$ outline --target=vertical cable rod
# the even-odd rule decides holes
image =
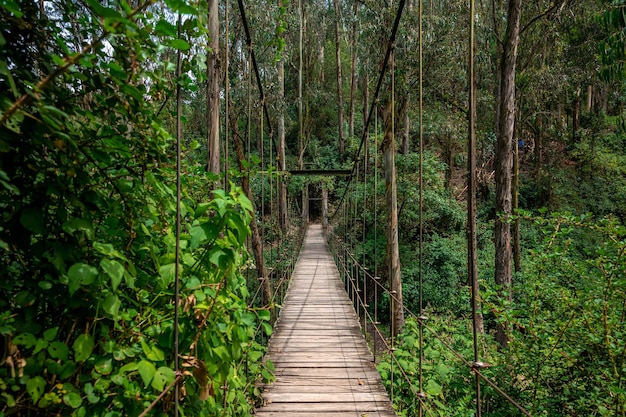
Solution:
[[[469,183],[468,190],[468,221],[469,225],[468,242],[468,271],[472,288],[471,293],[474,359],[476,406],[476,417],[481,417],[481,394],[480,377],[476,371],[479,364],[479,353],[478,328],[479,322],[477,300],[479,289],[477,269],[476,243],[476,202],[475,198],[476,192],[476,133],[475,129],[476,109],[476,92],[474,63],[475,59],[475,0],[470,0],[470,10],[469,23],[470,29],[468,62],[469,78],[469,101],[468,124],[469,136],[468,145],[469,149],[468,156]]]
[[[176,77],[176,235],[175,250],[174,311],[174,372],[178,377],[179,371],[179,320],[180,276],[180,250],[181,228],[181,170],[182,114],[182,96],[180,80],[182,73],[182,54],[179,48],[177,52]],[[179,386],[177,381],[174,388],[174,416],[178,417],[179,410]],[[179,12],[177,26],[177,35],[180,39],[182,30],[182,18]]]
[[[423,334],[424,315],[423,306],[423,246],[424,238],[423,234],[424,226],[423,218],[424,208],[424,185],[423,176],[424,154],[423,131],[423,2],[420,0],[418,9],[419,19],[419,155],[419,251],[419,267],[418,272],[419,278],[419,312],[420,320],[418,321],[419,329],[419,394],[423,395],[423,363],[424,359],[423,350],[424,341]],[[423,416],[423,406],[422,401],[419,401],[419,417]]]
[[[378,178],[378,127],[378,113],[376,109],[372,108],[375,114],[374,150],[374,196],[373,200],[374,212],[374,276],[376,280],[379,278],[378,271],[378,266],[377,245],[378,247],[377,234],[378,230],[377,223],[377,214]],[[375,300],[374,319],[375,323],[378,323],[378,286],[376,282],[375,289]]]
[[[229,79],[229,1],[225,1],[225,6],[225,82],[225,129],[224,152],[224,190],[228,192],[229,186],[229,125],[228,127],[229,119],[229,94],[230,90]]]

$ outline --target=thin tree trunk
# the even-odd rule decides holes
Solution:
[[[356,78],[357,45],[357,32],[358,10],[358,1],[353,1],[353,17],[351,36],[351,47],[352,51],[351,64],[351,81],[350,92],[349,115],[349,137],[354,137],[355,100]]]
[[[207,167],[208,171],[218,175],[220,174],[220,154],[219,131],[219,98],[220,94],[219,87],[220,72],[219,53],[219,27],[218,0],[209,0],[208,5],[208,11],[209,31],[211,51],[208,51],[207,58],[207,105],[208,163]]]
[[[513,173],[512,196],[512,212],[516,213],[519,208],[519,147],[517,136],[514,140],[514,152]],[[521,253],[520,230],[520,224],[519,219],[516,218],[513,222],[513,260],[515,272],[521,272]]]
[[[577,90],[576,97],[574,103],[573,115],[572,126],[572,139],[575,141],[577,138],[577,133],[579,128],[580,112],[581,103],[580,102],[581,88],[580,90],[580,86]]]
[[[402,154],[407,155],[410,151],[410,117],[409,112],[410,98],[410,94],[408,91],[406,94],[406,101],[404,115],[403,131],[402,146]],[[408,74],[407,76],[407,85],[408,83]]]
[[[343,160],[345,151],[345,141],[343,129],[343,109],[342,86],[341,52],[340,47],[340,9],[339,0],[334,0],[335,18],[336,63],[337,79],[337,95],[338,117],[338,124],[339,146],[340,159]]]
[[[386,234],[387,238],[386,252],[388,265],[389,283],[390,290],[396,300],[392,300],[391,317],[391,333],[392,337],[397,336],[404,324],[404,318],[401,273],[399,254],[398,231],[397,192],[395,158],[396,151],[393,131],[392,110],[391,102],[385,106],[383,117],[384,123],[384,137],[381,145],[381,149],[383,153],[383,159],[385,179],[385,193],[387,216]]]
[[[496,211],[500,216],[495,223],[495,282],[500,288],[500,296],[512,302],[512,266],[511,233],[509,219],[512,213],[511,189],[512,175],[513,138],[515,122],[515,79],[517,54],[519,41],[522,0],[510,0],[507,16],[507,28],[503,47],[500,98],[499,131],[496,146],[495,176],[496,180]],[[507,324],[502,322],[497,324],[496,338],[502,347],[506,348],[508,343]]]

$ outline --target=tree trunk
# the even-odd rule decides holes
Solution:
[[[409,110],[410,98],[410,94],[408,91],[406,94],[406,100],[404,116],[403,131],[402,149],[401,150],[402,154],[407,155],[410,151],[410,118],[408,108]],[[407,74],[407,86],[409,83],[409,78]]]
[[[496,218],[495,227],[495,281],[499,288],[501,297],[506,297],[507,301],[512,301],[512,268],[511,233],[509,219],[512,213],[512,199],[511,195],[513,142],[515,119],[515,86],[516,64],[520,32],[520,25],[522,0],[510,0],[507,16],[507,26],[501,62],[501,73],[499,127],[496,145],[495,175],[496,179],[496,211],[501,217]],[[502,347],[506,348],[508,343],[507,328],[507,323],[497,323],[496,338]]]
[[[208,18],[210,42],[211,51],[208,51],[207,58],[207,128],[208,140],[207,144],[208,156],[208,161],[207,170],[217,175],[220,175],[220,154],[219,131],[219,99],[220,95],[219,86],[220,73],[219,50],[219,27],[218,0],[209,0],[208,5],[208,10],[209,14]]]
[[[516,214],[519,207],[519,152],[520,148],[518,143],[519,133],[514,140],[514,152],[513,173],[512,196],[512,212]],[[520,223],[518,218],[513,221],[513,260],[515,272],[521,272],[521,253],[520,230]]]
[[[386,253],[388,266],[389,282],[390,291],[394,295],[395,301],[392,298],[391,309],[391,333],[392,337],[397,336],[404,324],[404,315],[402,299],[402,287],[398,237],[397,191],[395,159],[396,150],[394,137],[392,115],[393,109],[390,101],[385,107],[383,116],[384,124],[384,137],[381,145],[381,149],[383,153],[383,163],[385,178],[385,194],[387,214],[386,236],[387,238]]]
[[[338,124],[339,146],[340,159],[343,160],[345,151],[345,141],[343,129],[343,110],[342,87],[341,51],[340,50],[340,9],[339,0],[334,0],[335,18],[336,63],[337,77],[337,95],[338,117]]]
[[[283,174],[286,170],[285,145],[285,117],[284,112],[285,90],[284,59],[281,52],[281,56],[278,62],[278,81],[279,87],[278,124],[277,128],[278,138],[278,150],[277,148],[279,169]],[[278,205],[279,225],[280,229],[283,234],[287,232],[288,225],[287,206],[287,187],[284,175],[279,176],[278,194],[279,206]],[[278,7],[282,7],[284,0],[278,0]],[[282,33],[279,38],[284,39],[284,35]]]
[[[357,48],[357,32],[358,10],[358,1],[353,1],[353,17],[351,36],[351,46],[352,50],[351,65],[351,81],[350,92],[349,115],[349,137],[354,137],[354,127],[355,105],[356,74]]]
[[[574,106],[572,120],[572,138],[575,142],[577,138],[577,133],[579,128],[581,100],[580,98],[581,92],[580,86],[577,90],[576,97],[574,102]]]

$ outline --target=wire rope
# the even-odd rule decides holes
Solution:
[[[377,84],[370,109],[363,129],[363,133],[358,150],[353,161],[351,174],[348,178],[345,188],[339,203],[335,211],[330,217],[331,221],[334,218],[344,201],[355,171],[356,165],[356,161],[360,158],[360,154],[367,136],[367,131],[371,122],[372,114],[375,110],[376,103],[378,102],[378,97],[389,62],[390,57],[395,41],[399,24],[404,8],[406,0],[400,0],[397,12],[395,18],[382,66],[380,72]]]
[[[434,329],[423,323],[423,327],[445,347],[450,352],[482,380],[490,386],[500,395],[512,405],[518,409],[523,415],[531,417],[532,415],[522,406],[504,391],[488,377],[479,370],[488,366],[487,364],[471,361],[467,359],[459,352],[451,346],[447,339],[437,333]],[[390,299],[396,302],[401,302],[398,298],[381,283],[359,265],[365,275],[374,282],[374,285],[389,295]],[[409,308],[402,304],[402,308],[406,313],[417,321],[423,321],[424,318],[412,312]],[[349,254],[346,246],[344,245],[343,252],[346,253],[345,259],[351,258],[354,263],[358,264],[358,260]],[[389,349],[393,352],[393,348]]]
[[[176,235],[175,250],[174,309],[174,371],[177,376],[180,372],[179,367],[179,321],[180,289],[180,258],[181,236],[181,170],[182,114],[182,97],[180,78],[182,74],[182,53],[179,48],[177,52],[176,77],[177,82],[176,91]],[[179,409],[179,395],[178,382],[177,378],[174,390],[174,416],[178,417]],[[182,27],[182,18],[179,12],[177,24],[177,34],[179,39],[181,37]]]
[[[243,4],[243,0],[238,0],[238,4],[246,38],[246,42],[250,52],[253,67],[255,74],[260,96],[261,102],[269,133],[271,140],[274,141],[274,136],[270,118],[266,103],[266,99],[261,80],[260,73],[256,59],[251,38],[247,17],[245,12],[245,8]]]

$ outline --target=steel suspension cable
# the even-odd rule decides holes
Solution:
[[[250,52],[252,62],[260,95],[261,103],[263,107],[263,113],[265,117],[270,137],[272,141],[275,141],[270,118],[266,103],[266,97],[263,88],[256,58],[254,51],[251,37],[243,0],[238,0],[238,4],[246,39],[247,46]],[[276,147],[275,143],[273,147]]]
[[[406,0],[400,0],[391,33],[389,38],[385,55],[381,69],[370,109],[367,116],[365,124],[363,128],[363,133],[358,150],[352,164],[352,174],[348,177],[346,185],[338,206],[330,217],[331,221],[337,213],[339,207],[342,205],[347,193],[349,184],[352,182],[356,166],[356,162],[359,158],[367,136],[367,131],[371,122],[372,113],[375,113],[375,108],[383,81],[386,73],[392,51],[394,47],[399,24],[404,8]]]

